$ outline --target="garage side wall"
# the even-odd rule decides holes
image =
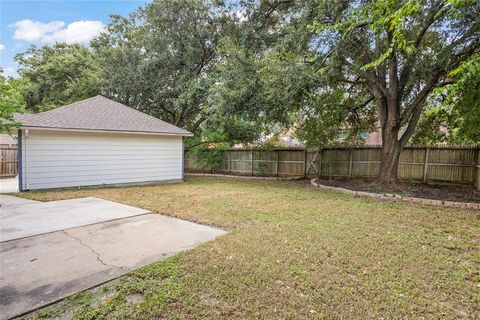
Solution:
[[[55,188],[152,182],[181,180],[183,172],[182,163],[183,148],[181,137],[160,136],[154,135],[95,133],[74,133],[51,131],[28,130],[28,134],[24,133],[22,138],[23,190],[29,190]]]

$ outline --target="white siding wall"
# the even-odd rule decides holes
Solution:
[[[23,189],[33,190],[37,189],[130,183],[136,183],[182,179],[182,159],[183,149],[181,137],[175,137],[152,135],[129,134],[93,133],[28,130],[28,136],[24,132],[22,153],[23,163]]]

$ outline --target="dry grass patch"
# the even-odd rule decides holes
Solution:
[[[228,234],[195,249],[145,267],[99,288],[82,293],[29,316],[35,318],[51,318],[63,314],[73,315],[74,319],[159,318],[183,319],[226,318],[235,319],[268,318],[365,319],[369,318],[476,319],[480,318],[480,212],[472,211],[383,203],[315,189],[303,182],[237,180],[217,178],[192,178],[183,184],[28,193],[21,196],[39,200],[53,200],[92,196],[142,207],[160,213],[192,221],[229,228]]]

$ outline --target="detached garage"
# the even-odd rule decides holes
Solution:
[[[183,136],[193,136],[190,132],[101,96],[98,96],[42,113],[19,115],[14,119],[22,124],[17,131],[19,156],[19,187],[20,191],[54,188],[70,187],[179,181],[183,179]]]

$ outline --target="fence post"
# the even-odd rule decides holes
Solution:
[[[251,176],[255,175],[254,174],[254,170],[253,155],[253,148],[250,153],[251,167]]]
[[[352,172],[353,158],[353,149],[354,148],[350,149],[349,162],[349,178],[350,180],[352,176]]]
[[[222,159],[220,167],[220,172],[225,173],[226,171],[226,162],[225,153],[222,153]]]
[[[330,152],[329,163],[329,180],[332,180],[332,152]],[[335,156],[339,155],[338,154],[337,149],[335,149]]]
[[[318,175],[318,178],[322,177],[321,176],[322,165],[323,155],[323,149],[319,149],[319,159],[317,163],[318,163],[317,171]]]
[[[307,176],[307,160],[308,154],[307,149],[305,146],[304,153],[304,178],[308,177]]]
[[[276,155],[275,168],[275,172],[277,179],[279,175],[278,171],[279,165],[279,150],[276,150]]]
[[[480,145],[477,149],[476,157],[477,162],[476,160],[475,180],[474,184],[476,185],[477,190],[480,190]]]
[[[429,149],[428,146],[425,150],[424,168],[423,173],[423,182],[425,183],[427,182],[428,164]]]

